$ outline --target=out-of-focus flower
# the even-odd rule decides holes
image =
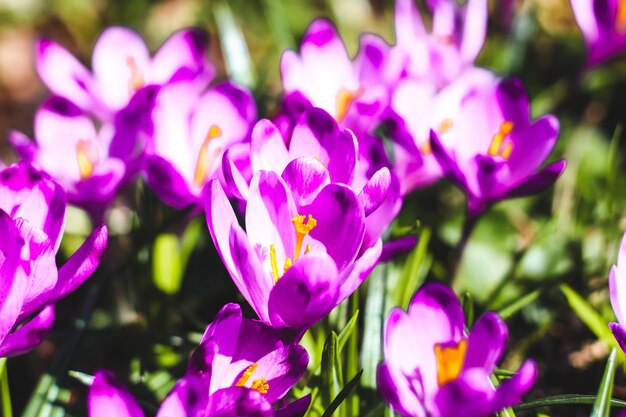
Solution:
[[[626,3],[619,0],[571,0],[571,5],[577,22],[582,32],[587,49],[586,67],[593,67],[601,64],[626,48]]]
[[[356,289],[374,267],[380,255],[382,244],[380,240],[361,253],[365,229],[365,213],[359,198],[349,186],[333,183],[325,185],[324,177],[327,173],[321,163],[312,158],[295,160],[285,170],[282,177],[271,171],[259,171],[251,180],[245,216],[246,232],[242,229],[218,181],[214,180],[207,186],[206,203],[206,217],[210,233],[224,263],[239,290],[263,321],[278,329],[285,329],[297,338],[309,327],[321,319]]]
[[[531,388],[536,376],[536,365],[531,361],[526,361],[512,378],[495,387],[490,378],[504,350],[508,334],[506,325],[494,312],[488,312],[481,316],[468,334],[465,330],[465,322],[462,308],[458,299],[449,287],[435,282],[424,286],[416,293],[407,312],[397,308],[390,313],[385,326],[384,359],[378,370],[378,383],[381,394],[397,413],[407,417],[450,417],[459,415],[460,409],[465,417],[485,417],[521,401],[521,397]]]
[[[154,131],[151,144],[146,152],[145,161],[145,170],[148,183],[162,200],[173,207],[182,208],[191,205],[201,205],[201,192],[206,182],[217,175],[221,177],[221,165],[224,152],[247,139],[252,125],[256,119],[256,109],[252,95],[249,91],[231,82],[222,82],[200,95],[193,84],[182,82],[163,87],[157,97],[157,102],[153,112]]]
[[[414,0],[396,0],[395,9],[395,20],[396,44],[391,51],[392,61],[398,61],[404,75],[434,83],[439,88],[446,85],[472,66],[484,43],[488,18],[487,0],[468,0],[464,5],[454,0],[429,0],[425,2],[433,14],[431,33],[427,33],[423,22]]]
[[[0,226],[3,238],[0,244],[0,278],[2,282],[0,294],[0,356],[11,356],[23,353],[41,342],[52,326],[54,317],[52,305],[82,284],[97,267],[106,245],[108,233],[105,226],[101,224],[59,270],[56,266],[55,258],[61,239],[65,221],[65,195],[61,187],[50,180],[47,175],[24,163],[8,167],[0,173]]]
[[[44,39],[39,41],[36,56],[37,71],[44,82],[54,94],[65,97],[83,110],[95,115],[104,121],[112,121],[117,112],[127,106],[135,94],[147,85],[163,85],[180,81],[193,82],[199,90],[205,88],[216,72],[204,54],[209,41],[205,32],[198,30],[184,30],[177,32],[164,42],[156,54],[151,59],[148,49],[140,35],[131,29],[122,27],[109,27],[102,32],[94,47],[92,61],[93,74],[66,50],[52,40]]]
[[[626,237],[622,237],[616,264],[611,269],[609,279],[610,300],[618,322],[610,322],[609,326],[622,350],[626,351],[626,317],[622,309],[626,307],[626,273],[625,269],[626,263]]]
[[[467,193],[469,214],[476,217],[486,209],[489,204],[503,199],[530,195],[542,191],[553,184],[565,168],[565,161],[561,160],[541,168],[557,140],[559,127],[558,120],[553,115],[545,115],[534,121],[530,119],[530,108],[528,99],[522,83],[515,78],[485,83],[464,82],[465,94],[455,96],[458,104],[449,106],[451,114],[443,117],[446,127],[437,133],[431,129],[431,140],[432,152],[441,166],[442,171]]]
[[[125,179],[131,179],[138,171],[146,142],[152,129],[151,121],[149,115],[154,102],[155,89],[147,88],[133,97],[129,105],[117,114],[113,122],[104,124],[97,130],[92,119],[71,102],[61,97],[51,96],[39,109],[35,118],[35,143],[19,132],[12,132],[10,136],[11,141],[23,160],[36,163],[65,188],[69,201],[90,211],[95,219],[99,220],[103,211],[114,197],[117,190]]]
[[[156,417],[209,416],[292,417],[303,416],[307,409],[311,397],[304,397],[278,410],[274,410],[273,405],[283,398],[305,372],[308,362],[308,355],[303,347],[296,345],[283,344],[273,330],[260,322],[242,318],[240,306],[227,303],[208,327],[197,350],[192,355],[188,373],[176,385],[160,407]],[[144,417],[143,413],[130,393],[107,371],[97,371],[89,392],[89,417],[111,416],[124,417]]]

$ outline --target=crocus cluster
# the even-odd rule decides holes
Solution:
[[[156,416],[165,417],[200,416],[287,417],[304,416],[311,397],[304,397],[277,410],[273,408],[298,381],[306,369],[309,357],[303,347],[292,344],[283,344],[273,329],[257,321],[243,318],[239,305],[226,304],[205,331],[199,346],[192,356],[187,374],[179,380],[162,404]],[[128,390],[119,383],[110,371],[102,370],[96,372],[89,390],[89,417],[111,416],[126,417],[143,417],[144,413]]]
[[[99,226],[61,268],[57,268],[55,259],[63,234],[66,206],[65,193],[61,187],[50,179],[47,174],[25,163],[21,163],[0,170],[0,226],[2,233],[0,244],[0,335],[0,357],[19,355],[39,344],[52,328],[54,317],[54,303],[73,291],[85,281],[97,267],[104,251],[108,235],[105,225]]]

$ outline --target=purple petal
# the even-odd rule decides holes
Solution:
[[[309,359],[307,352],[302,346],[291,344],[278,348],[262,358],[258,362],[258,367],[251,378],[265,378],[269,386],[267,393],[265,395],[267,401],[273,404],[285,396],[290,389],[298,382],[306,370]]]
[[[527,125],[530,115],[530,104],[522,82],[518,79],[514,78],[508,78],[500,81],[497,86],[496,93],[497,100],[505,120],[512,121],[515,126],[522,126]]]
[[[241,417],[273,417],[273,410],[271,404],[265,400],[264,396],[255,390],[242,387],[230,387],[217,391],[209,397],[209,404],[206,410],[206,415],[213,417],[230,417],[234,416]]]
[[[379,260],[382,249],[382,241],[379,239],[376,244],[369,248],[354,262],[341,272],[340,283],[340,289],[339,300],[342,301],[352,294],[361,284],[364,281],[374,268]]]
[[[94,110],[94,104],[92,98],[93,82],[92,77],[88,70],[73,56],[66,50],[55,42],[47,39],[43,39],[38,42],[37,49],[36,64],[38,74],[49,89],[55,94],[66,97],[84,109]]]
[[[187,180],[183,178],[176,168],[171,162],[160,156],[156,155],[147,155],[144,160],[144,167],[146,174],[146,180],[150,186],[163,202],[175,208],[181,209],[199,203],[199,196],[194,193],[190,188]]]
[[[269,170],[281,173],[291,159],[282,135],[275,125],[270,121],[266,119],[261,119],[254,126],[251,136],[251,146],[250,157],[253,173],[262,170]]]
[[[443,342],[452,340],[459,341],[463,335],[465,323],[463,311],[459,299],[449,287],[439,283],[429,283],[420,288],[411,302],[409,309],[409,316],[413,319],[427,322],[439,329],[431,335]],[[436,332],[440,336],[435,336]]]
[[[120,417],[143,417],[144,414],[130,392],[122,384],[118,382],[113,373],[107,370],[99,370],[95,373],[93,382],[89,389],[88,396],[88,403],[89,417],[109,417],[113,416]]]
[[[298,260],[276,283],[269,297],[269,313],[272,324],[275,328],[284,327],[295,329],[306,329],[327,315],[337,304],[338,289],[337,284],[337,268],[332,259],[323,253],[311,252]]]
[[[487,0],[469,0],[465,6],[465,21],[463,25],[462,43],[460,50],[461,55],[466,62],[473,63],[484,45],[487,28],[488,12],[488,7]]]
[[[478,417],[491,415],[504,407],[497,407],[494,403],[494,389],[489,378],[490,375],[481,368],[473,368],[463,373],[456,379],[442,387],[436,395],[435,400],[436,407],[438,408],[438,415],[442,417],[454,417],[458,415],[458,410],[462,409],[465,416],[470,417]]]
[[[0,342],[7,336],[15,324],[22,308],[23,301],[28,285],[27,278],[23,272],[20,273],[21,253],[25,243],[18,230],[11,219],[4,211],[0,210],[0,229],[2,232],[2,241],[0,245]]]
[[[424,406],[419,400],[405,375],[399,375],[395,374],[387,363],[382,363],[377,370],[377,382],[380,394],[387,403],[391,405],[394,411],[407,416],[424,416],[426,413]]]
[[[495,312],[486,312],[478,320],[469,333],[468,344],[465,360],[463,365],[464,369],[479,367],[485,369],[487,373],[492,371],[501,357],[505,347],[508,336],[508,330],[506,325]]]
[[[363,209],[356,195],[349,187],[339,184],[329,184],[319,193],[310,205],[302,208],[302,215],[312,215],[317,221],[317,226],[310,232],[310,236],[323,244],[328,254],[332,257],[340,271],[354,261],[361,247],[365,230],[365,219]]]
[[[539,172],[523,181],[511,189],[506,192],[502,198],[509,198],[522,197],[535,194],[543,191],[554,184],[554,183],[564,170],[566,166],[566,160],[561,160],[548,165]]]
[[[303,417],[306,413],[309,407],[311,400],[311,396],[310,394],[292,402],[284,407],[279,409],[274,412],[274,417]]]
[[[533,360],[526,360],[513,377],[503,382],[496,392],[496,405],[493,409],[494,413],[497,410],[512,406],[520,403],[523,396],[532,388],[537,376],[537,366]]]
[[[230,157],[231,150],[229,148],[224,154],[222,160],[222,170],[227,191],[235,198],[246,201],[248,198],[248,184],[239,169]]]
[[[626,352],[626,329],[620,324],[613,322],[608,323],[609,327],[613,334],[615,339],[623,351]]]
[[[379,262],[387,262],[396,258],[412,250],[416,245],[418,241],[418,237],[413,235],[409,235],[384,244],[382,250],[379,260]]]
[[[194,375],[187,375],[179,380],[172,390],[165,399],[160,407],[156,417],[197,417],[203,415],[207,404],[208,399],[205,390],[205,386],[200,378]]]
[[[388,168],[384,167],[379,170],[370,178],[361,191],[358,196],[361,203],[364,209],[365,216],[368,216],[380,206],[388,195],[391,184],[391,175]]]
[[[430,134],[430,142],[433,155],[439,164],[444,174],[463,189],[467,188],[466,182],[463,174],[460,170],[454,158],[443,145],[435,132],[431,129]]]
[[[312,203],[312,202],[319,193],[330,181],[328,170],[316,159],[307,157],[300,157],[291,161],[282,173],[282,177],[288,186],[292,194],[297,207],[301,207]]]
[[[54,321],[54,307],[50,305],[45,307],[34,317],[5,338],[0,344],[0,357],[8,357],[20,355],[27,352],[40,344],[43,340],[51,331]]]

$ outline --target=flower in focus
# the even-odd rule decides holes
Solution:
[[[205,331],[199,347],[192,356],[188,372],[175,386],[159,408],[157,417],[208,416],[292,417],[303,416],[308,407],[310,397],[304,397],[275,411],[273,405],[283,398],[305,372],[308,362],[308,355],[302,346],[283,344],[272,329],[257,321],[242,318],[241,310],[237,304],[226,304]],[[135,399],[108,371],[97,371],[89,392],[89,417],[111,416],[126,417],[144,417],[143,413]]]
[[[433,14],[431,34],[427,34],[420,14],[414,0],[395,0],[395,29],[397,42],[392,51],[393,59],[401,62],[402,73],[410,77],[431,82],[439,88],[447,85],[467,69],[472,66],[484,43],[486,33],[488,12],[486,0],[470,0],[461,4],[454,0],[427,0],[426,4]]]
[[[475,218],[484,211],[489,204],[503,199],[530,195],[542,191],[552,185],[565,168],[565,160],[560,160],[541,168],[557,140],[559,127],[558,120],[553,115],[545,115],[533,121],[530,117],[530,104],[520,80],[510,79],[476,83],[470,77],[470,82],[464,79],[458,81],[464,83],[463,94],[454,94],[456,104],[447,106],[451,114],[442,116],[447,125],[439,134],[431,129],[431,141],[432,151],[443,172],[465,191],[468,197],[469,214]]]
[[[407,312],[397,308],[392,310],[386,322],[384,344],[384,361],[378,369],[378,386],[383,397],[393,408],[395,412],[407,417],[436,417],[458,416],[461,409],[464,417],[486,417],[504,408],[517,404],[533,384],[536,376],[536,365],[531,361],[524,362],[515,375],[497,387],[492,383],[491,376],[504,350],[508,334],[506,325],[494,312],[487,312],[479,318],[468,334],[465,329],[465,321],[460,301],[448,286],[437,283],[431,283],[424,286],[416,293]]]
[[[252,95],[248,90],[231,82],[223,82],[200,94],[192,83],[180,82],[162,88],[157,97],[153,114],[154,130],[151,143],[146,152],[145,162],[146,181],[162,200],[173,207],[182,208],[191,205],[201,205],[201,192],[206,182],[217,175],[221,176],[222,156],[226,150],[234,148],[249,137],[250,128],[256,119],[256,109]]]
[[[103,254],[108,236],[106,226],[100,225],[83,244],[66,262],[62,267],[57,269],[55,259],[63,232],[65,221],[65,194],[61,187],[50,180],[46,174],[25,163],[21,163],[9,167],[0,172],[0,226],[3,238],[0,243],[0,275],[2,291],[0,297],[0,357],[17,355],[25,352],[39,344],[51,329],[54,317],[53,304],[80,286],[96,269]]]
[[[625,316],[622,310],[626,304],[626,271],[624,270],[626,263],[626,237],[623,237],[620,246],[616,265],[611,268],[609,279],[610,300],[618,322],[610,322],[609,326],[615,338],[622,350],[626,351],[626,323]]]
[[[136,93],[146,86],[173,83],[181,81],[192,82],[200,89],[204,88],[214,76],[215,70],[206,57],[205,52],[209,40],[205,32],[198,30],[183,30],[175,33],[163,43],[152,59],[145,43],[139,34],[128,28],[112,26],[106,29],[101,33],[94,46],[92,60],[93,74],[64,48],[51,40],[45,39],[39,41],[36,58],[37,70],[43,81],[53,93],[71,101],[81,109],[105,121],[112,121],[117,112],[127,106]]]
[[[277,329],[283,329],[294,338],[300,337],[305,330],[325,316],[356,289],[374,267],[380,255],[382,243],[380,239],[361,253],[365,230],[365,212],[358,197],[351,188],[342,184],[326,183],[324,165],[312,158],[295,160],[285,170],[282,177],[271,171],[259,171],[251,180],[245,216],[246,232],[241,228],[221,186],[216,179],[207,186],[205,205],[207,224],[216,247],[235,284],[263,322]]]
[[[571,5],[577,22],[582,32],[587,49],[586,67],[593,67],[601,64],[626,48],[626,3],[619,0],[571,0]]]

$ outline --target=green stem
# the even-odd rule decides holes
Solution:
[[[13,417],[12,406],[10,394],[8,377],[7,358],[4,358],[0,358],[0,370],[1,374],[0,379],[0,396],[2,407],[2,417]]]
[[[355,376],[359,370],[358,367],[358,326],[355,326],[348,340],[346,375],[347,376],[346,380]],[[350,393],[347,403],[348,410],[347,417],[355,417],[359,415],[359,397],[356,390]],[[350,296],[350,316],[353,317],[359,311],[359,293],[358,289]]]

